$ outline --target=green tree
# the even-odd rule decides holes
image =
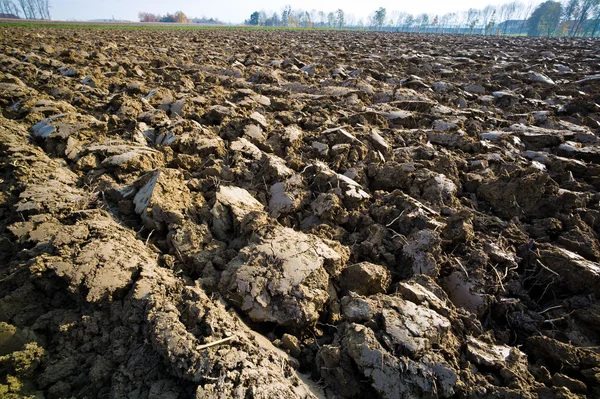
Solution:
[[[379,9],[375,11],[374,19],[375,25],[378,29],[382,28],[385,22],[386,14],[386,9],[382,7],[379,8]]]
[[[259,17],[260,15],[258,11],[255,11],[255,12],[251,14],[250,18],[247,22],[248,25],[252,25],[257,26],[259,25]]]
[[[548,0],[537,7],[528,20],[528,36],[539,36],[544,35],[551,36],[556,30],[560,22],[562,11],[562,7],[561,3],[552,0]]]
[[[344,16],[345,18],[344,12],[342,9],[338,9],[336,12],[336,24],[339,29],[343,28],[345,24],[345,21]]]

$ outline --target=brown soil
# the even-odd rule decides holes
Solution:
[[[559,40],[335,32],[204,31],[194,32],[101,31],[0,29],[0,397],[99,398],[550,398],[600,397],[600,146],[600,47],[596,40]]]

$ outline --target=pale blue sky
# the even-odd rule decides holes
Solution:
[[[390,12],[394,10],[409,12],[414,14],[421,13],[441,14],[453,11],[461,11],[472,7],[481,8],[488,4],[503,4],[513,0],[492,0],[488,2],[473,0],[427,0],[415,1],[381,0],[376,1],[336,0],[327,1],[311,0],[221,0],[212,1],[186,0],[168,1],[160,0],[51,0],[51,12],[53,19],[66,20],[108,19],[113,17],[117,19],[136,20],[139,11],[143,11],[163,14],[180,10],[189,16],[196,17],[204,16],[217,18],[225,22],[237,23],[249,18],[251,12],[262,10],[279,12],[288,3],[295,9],[333,11],[341,7],[347,14],[352,14],[358,19],[367,17],[379,7],[385,7]],[[527,4],[531,0],[521,0]],[[533,0],[534,4],[541,2]]]

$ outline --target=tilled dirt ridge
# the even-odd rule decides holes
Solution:
[[[152,32],[2,29],[0,36],[0,196],[0,396],[152,398],[198,397],[288,398],[437,397],[563,398],[600,396],[599,213],[600,53],[596,41],[405,35],[350,32]]]

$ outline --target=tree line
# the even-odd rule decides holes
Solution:
[[[169,13],[165,15],[156,14],[144,12],[139,12],[138,15],[140,22],[159,22],[182,23],[188,23],[188,18],[182,11],[178,11],[173,14]]]
[[[569,0],[562,2],[550,0],[539,5],[529,19],[528,30],[528,35],[533,36],[568,36],[575,37],[579,36],[590,37],[594,37],[600,34],[600,0]]]
[[[281,13],[261,11],[254,11],[245,22],[246,25],[273,27],[349,29],[373,30],[406,32],[499,35],[556,36],[579,36],[594,37],[600,35],[600,0],[549,0],[536,7],[534,2],[527,3],[516,1],[496,6],[490,5],[480,9],[472,8],[464,11],[441,14],[424,13],[416,15],[399,11],[389,11],[381,6],[366,18],[357,18],[341,9],[329,12],[314,10],[293,9],[289,5],[284,7]]]
[[[49,0],[0,0],[0,14],[11,14],[17,17],[22,17],[28,19],[51,19]]]
[[[217,19],[213,18],[199,17],[201,18],[190,18],[186,16],[186,14],[181,11],[178,11],[173,14],[169,13],[165,15],[156,14],[145,12],[139,12],[138,17],[140,22],[152,22],[175,23],[189,23],[212,24],[217,24],[219,25],[223,23]]]

